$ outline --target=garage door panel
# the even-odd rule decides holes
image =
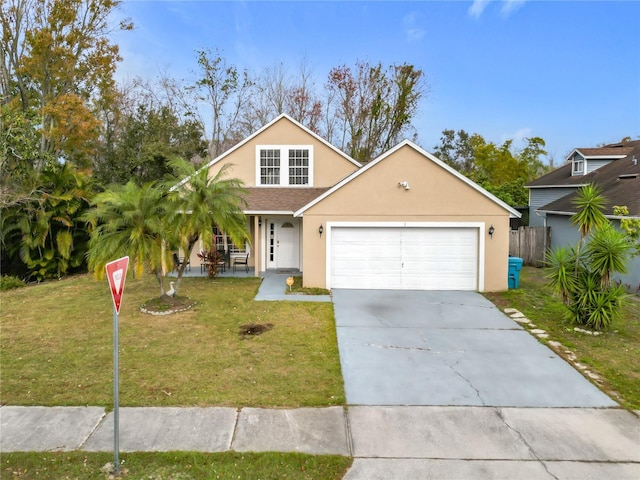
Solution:
[[[330,270],[332,288],[439,290],[477,290],[478,254],[478,228],[417,227],[332,227]]]

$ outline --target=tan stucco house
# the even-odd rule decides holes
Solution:
[[[247,188],[247,215],[252,242],[243,249],[232,247],[231,256],[243,256],[249,253],[249,265],[254,267],[256,275],[269,269],[298,269],[302,271],[305,286],[327,288],[496,291],[508,289],[509,217],[520,217],[519,213],[435,157],[409,141],[405,141],[364,166],[288,116],[283,114],[205,166],[214,176],[224,164],[233,164],[230,174],[242,180]],[[228,243],[223,235],[218,235],[219,248]],[[191,265],[198,265],[199,261],[194,248]]]

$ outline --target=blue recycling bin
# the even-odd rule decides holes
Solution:
[[[519,288],[519,283],[520,271],[523,265],[523,259],[518,257],[509,257],[508,280],[508,288],[511,289]]]

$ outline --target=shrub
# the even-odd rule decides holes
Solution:
[[[9,290],[19,288],[26,286],[26,283],[18,277],[5,275],[0,278],[0,291]]]
[[[600,275],[582,267],[577,276],[577,285],[570,295],[570,300],[567,306],[567,318],[574,323],[590,327],[596,330],[602,330],[607,328],[620,317],[625,293],[624,287],[618,286],[608,286],[603,288]]]

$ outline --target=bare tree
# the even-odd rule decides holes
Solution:
[[[239,131],[242,131],[240,124],[241,113],[250,93],[252,84],[246,71],[239,72],[236,66],[228,65],[218,50],[204,49],[197,51],[198,63],[202,77],[195,84],[196,91],[201,92],[200,100],[206,101],[211,114],[211,136],[209,144],[209,154],[211,158],[215,158],[235,142]]]
[[[292,82],[291,87],[287,93],[287,111],[293,118],[307,127],[316,133],[320,133],[320,126],[322,118],[322,102],[316,95],[314,85],[312,78],[312,73],[309,68],[308,62],[305,57],[299,65],[298,75]]]
[[[2,64],[0,64],[0,104],[7,104],[12,98],[12,84],[18,89],[21,103],[25,109],[28,103],[27,90],[24,76],[16,73],[20,67],[25,50],[25,32],[29,30],[32,22],[29,13],[32,9],[33,0],[3,0],[0,10],[0,23],[2,27],[2,34],[0,38],[0,48],[2,52]]]
[[[337,98],[336,115],[342,123],[342,136],[338,139],[340,147],[357,160],[367,162],[399,141],[402,135],[411,129],[411,120],[416,113],[421,99],[427,92],[427,86],[424,80],[423,72],[408,64],[392,65],[385,69],[380,63],[372,66],[365,62],[357,62],[354,70],[347,66],[335,67],[330,72],[327,87]]]

